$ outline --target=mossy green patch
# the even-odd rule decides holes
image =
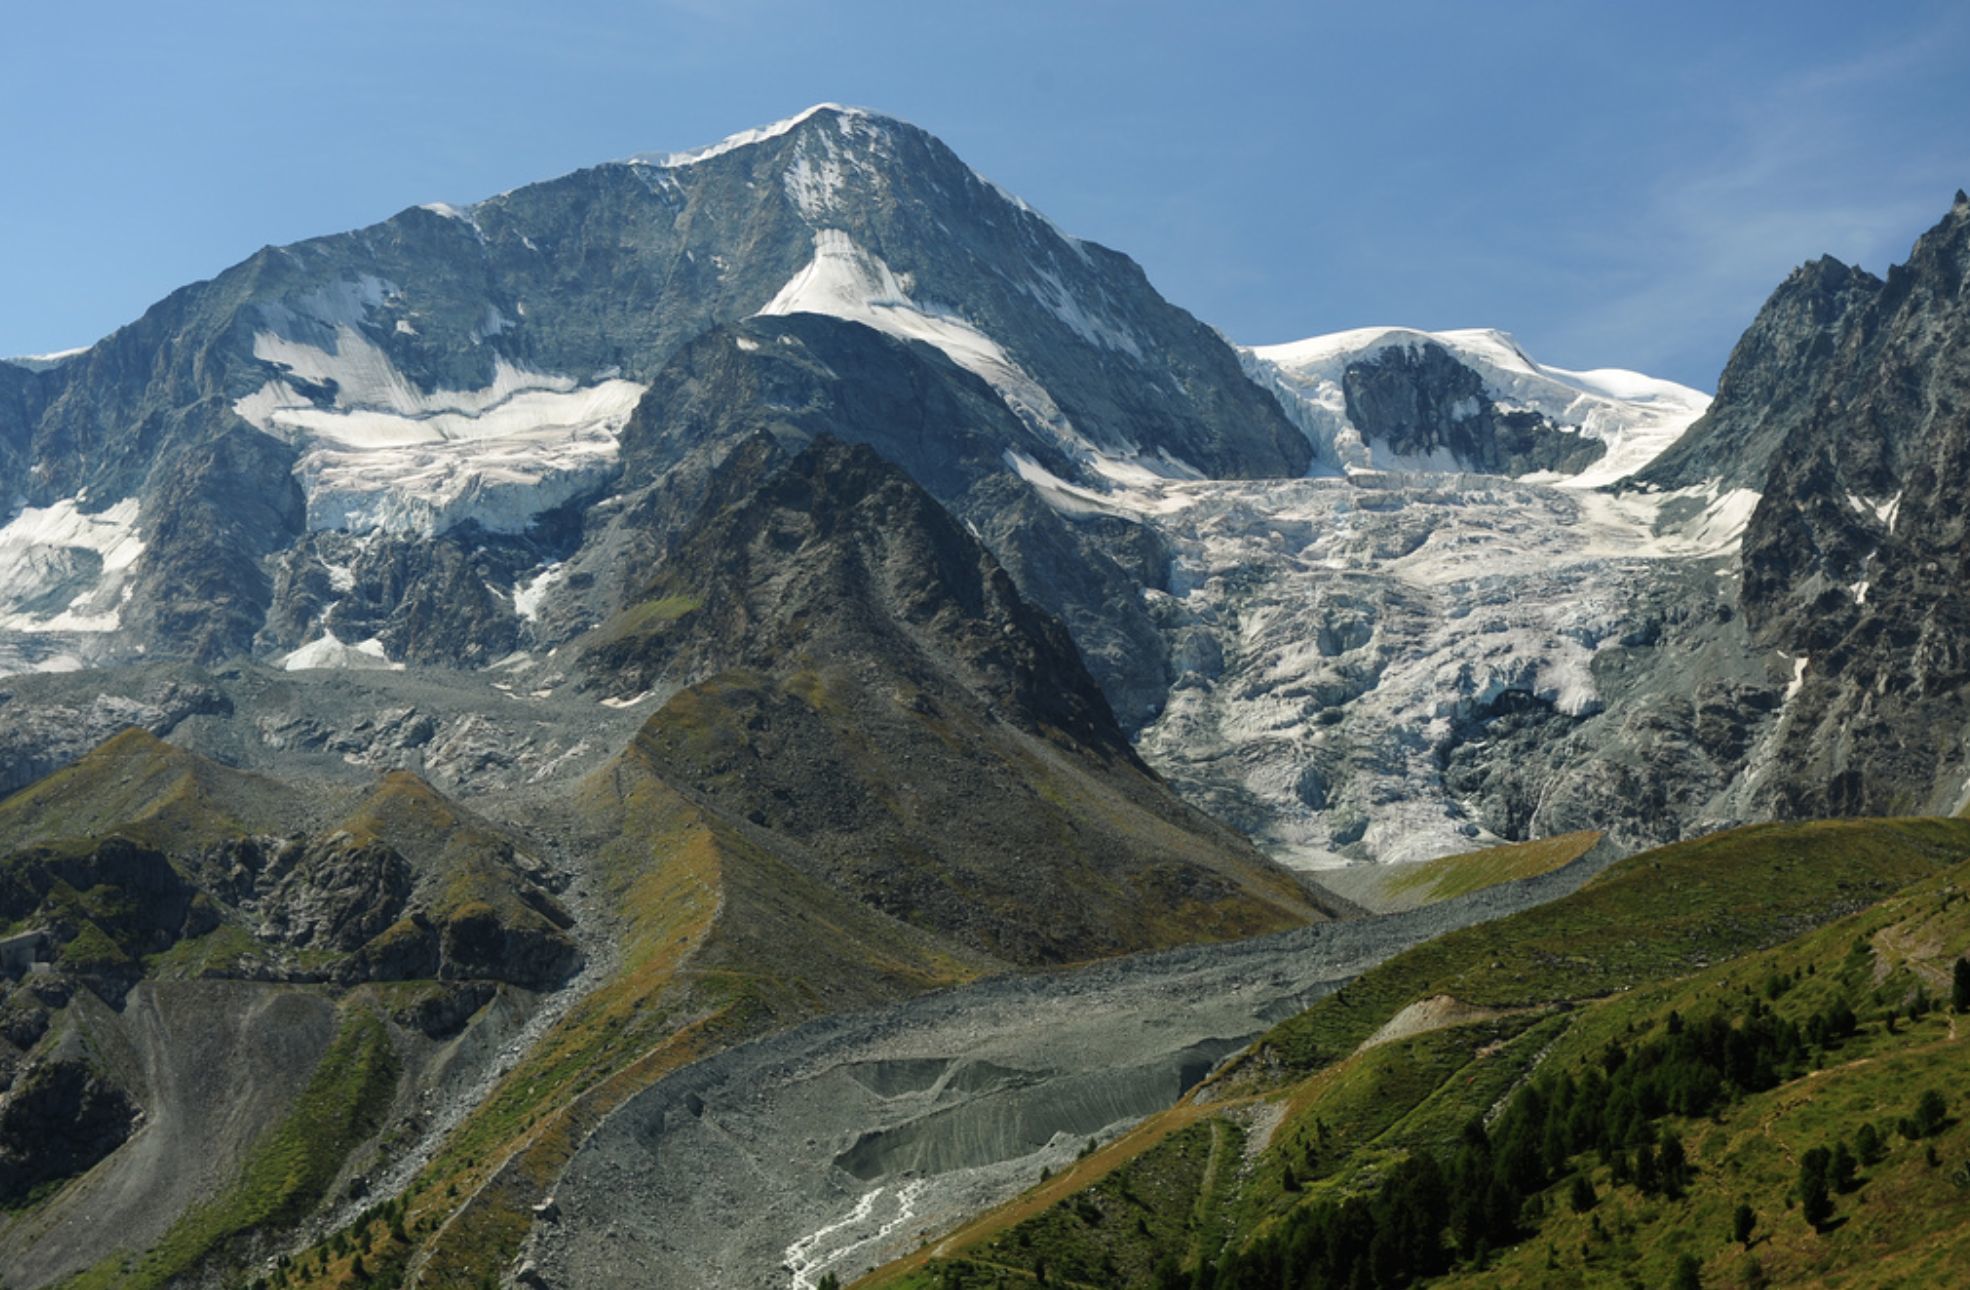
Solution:
[[[1551,872],[1583,856],[1601,841],[1603,834],[1597,831],[1581,831],[1529,842],[1504,844],[1406,866],[1386,884],[1390,895],[1417,895],[1426,903],[1450,899],[1508,881],[1520,880]]]
[[[1407,951],[1267,1034],[1256,1049],[1271,1064],[1248,1067],[1247,1077],[1268,1069],[1268,1080],[1341,1059],[1409,1002],[1445,993],[1468,1004],[1532,1007],[1562,999],[1584,999],[1685,973],[1783,940],[1857,909],[1970,854],[1970,821],[1919,819],[1750,826],[1628,857],[1573,894],[1506,919],[1455,932]]]
[[[254,1144],[236,1181],[214,1199],[185,1213],[153,1248],[140,1256],[111,1258],[64,1283],[71,1290],[139,1290],[171,1284],[203,1268],[215,1271],[227,1261],[229,1245],[237,1238],[291,1224],[306,1215],[321,1199],[351,1150],[374,1133],[394,1095],[400,1067],[381,1018],[358,1006],[345,1013],[336,1036],[291,1111]]]

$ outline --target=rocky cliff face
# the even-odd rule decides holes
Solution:
[[[1773,774],[1766,792],[1775,809],[1798,814],[1949,812],[1966,802],[1966,704],[1970,702],[1970,609],[1963,591],[1970,568],[1970,533],[1961,492],[1970,472],[1970,205],[1960,193],[1952,210],[1845,320],[1819,369],[1816,396],[1782,439],[1745,539],[1743,606],[1758,636],[1799,659],[1801,687],[1782,748],[1785,769]]]
[[[1500,407],[1477,372],[1463,364],[1441,345],[1426,343],[1415,349],[1395,348],[1347,365],[1341,379],[1346,416],[1366,439],[1386,445],[1398,457],[1437,462],[1478,473],[1514,476],[1546,471],[1573,476],[1606,455],[1606,444],[1563,428],[1538,410]]]
[[[1630,479],[1630,485],[1673,490],[1720,483],[1726,488],[1762,488],[1775,456],[1788,435],[1827,398],[1836,377],[1832,360],[1854,318],[1881,290],[1880,278],[1828,256],[1797,268],[1768,299],[1735,347],[1719,380],[1717,394],[1707,413],[1680,439]]]

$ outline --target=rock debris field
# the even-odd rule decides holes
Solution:
[[[624,1106],[582,1146],[556,1192],[553,1218],[539,1221],[528,1253],[536,1280],[556,1287],[812,1287],[829,1271],[848,1281],[1069,1162],[1090,1137],[1105,1140],[1171,1102],[1267,1027],[1415,943],[1564,894],[1587,880],[1606,860],[1592,857],[1550,874],[1407,913],[1307,928],[1245,942],[1143,955],[1071,973],[999,978],[868,1013],[821,1020],[702,1061],[654,1085]]]

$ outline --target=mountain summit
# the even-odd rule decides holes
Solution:
[[[372,228],[262,251],[212,280],[185,288],[83,354],[41,372],[0,367],[0,442],[24,484],[0,546],[39,570],[8,582],[4,612],[46,637],[38,656],[110,660],[137,650],[211,658],[252,649],[271,612],[281,626],[261,648],[323,631],[319,618],[287,604],[264,563],[325,533],[378,534],[412,545],[471,525],[511,547],[499,559],[531,566],[566,551],[538,537],[556,507],[589,506],[624,485],[615,441],[649,385],[681,347],[711,327],[762,314],[827,313],[932,346],[991,386],[1020,419],[1016,450],[1082,461],[1098,452],[1164,471],[1236,476],[1297,475],[1311,453],[1277,408],[1240,376],[1235,355],[1209,329],[1162,299],[1127,257],[1070,237],[981,178],[929,134],[890,118],[828,105],[695,152],[609,163],[462,207],[414,207]],[[420,579],[395,590],[353,588],[387,622]],[[509,596],[513,569],[486,568],[487,581]]]

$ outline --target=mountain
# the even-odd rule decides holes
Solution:
[[[1970,460],[1970,301],[1963,286],[1970,263],[1970,204],[1960,192],[1953,208],[1845,325],[1823,376],[1827,391],[1783,440],[1745,539],[1744,611],[1760,636],[1805,661],[1800,705],[1781,752],[1796,770],[1773,789],[1774,807],[1789,813],[1842,813],[1886,808],[1953,811],[1964,806],[1970,751],[1962,739],[1970,672],[1962,582],[1970,547],[1958,493]]]
[[[1854,313],[1881,291],[1881,279],[1830,257],[1822,257],[1795,270],[1771,295],[1731,352],[1708,413],[1694,423],[1682,437],[1633,476],[1632,484],[1670,490],[1701,487],[1717,482],[1728,488],[1762,488],[1774,457],[1789,433],[1831,389],[1831,358]]]
[[[1251,376],[1275,392],[1288,414],[1316,446],[1317,460],[1330,469],[1458,472],[1568,479],[1582,485],[1619,480],[1655,458],[1708,406],[1707,397],[1689,387],[1623,370],[1570,371],[1536,363],[1506,332],[1478,329],[1433,333],[1404,328],[1365,328],[1240,351]]]
[[[745,820],[799,845],[826,880],[884,911],[1012,962],[1070,961],[1196,937],[1215,939],[1282,928],[1315,915],[1306,893],[1246,848],[1237,835],[1178,805],[1136,756],[1063,630],[1025,605],[1003,570],[932,498],[872,451],[821,437],[789,460],[764,436],[738,448],[713,483],[700,523],[664,559],[640,601],[581,641],[583,667],[620,694],[670,693],[637,740],[658,774],[730,820]]]
[[[1545,366],[1503,332],[1372,328],[1242,351],[1159,295],[1127,257],[1066,235],[905,122],[827,105],[702,150],[607,163],[465,206],[418,206],[370,228],[261,251],[83,351],[0,367],[0,1250],[11,1285],[537,1285],[563,1267],[648,1279],[642,1260],[711,1251],[690,1284],[818,1275],[820,1252],[911,1238],[1204,1082],[1146,1132],[1174,1145],[1117,1191],[1061,1211],[1025,1234],[1091,1282],[1211,1244],[1265,1259],[1272,1231],[1317,1232],[1261,1145],[1256,1173],[1213,1168],[1279,1096],[1299,1160],[1318,1122],[1401,1134],[1319,1165],[1322,1191],[1381,1187],[1376,1167],[1497,1105],[1520,1071],[1568,1032],[1670,1024],[1618,1001],[1782,943],[1959,858],[1951,822],[1732,827],[1800,816],[1960,807],[1963,749],[1962,292],[1967,201],[1882,280],[1822,259],[1783,283],[1735,351],[1716,398],[1632,372]],[[1403,862],[1348,883],[1377,919],[1298,872],[1360,861]],[[1215,1062],[1277,1025],[1259,1050],[1209,1080]],[[1175,1212],[1206,1218],[1165,1250]]]
[[[1572,371],[1540,363],[1503,332],[1373,328],[1239,352],[1160,299],[1125,258],[1070,238],[981,180],[927,134],[874,114],[824,107],[710,149],[601,166],[465,207],[415,208],[371,229],[274,250],[181,293],[92,350],[6,378],[31,488],[0,538],[10,671],[178,655],[206,663],[244,652],[289,668],[485,668],[518,659],[551,681],[544,658],[631,604],[639,573],[695,508],[723,456],[762,430],[789,447],[823,434],[876,447],[980,535],[1028,600],[1062,620],[1126,733],[1186,795],[1294,864],[1431,857],[1479,843],[1609,827],[1621,845],[1654,843],[1825,798],[1775,785],[1777,729],[1804,648],[1754,638],[1729,570],[1776,443],[1833,378],[1821,357],[1875,280],[1821,260],[1782,286],[1735,353],[1714,408],[1696,391],[1622,370]],[[189,367],[138,359],[151,351],[200,356]]]
[[[512,667],[512,693],[563,692],[558,651],[636,602],[643,572],[699,507],[719,462],[758,432],[791,450],[820,435],[871,445],[981,537],[1027,601],[1061,619],[1125,732],[1190,797],[1295,864],[1428,856],[1613,822],[1622,842],[1654,842],[1746,815],[1726,793],[1766,717],[1788,674],[1742,652],[1702,672],[1721,689],[1694,699],[1675,666],[1617,687],[1596,660],[1660,638],[1665,616],[1731,635],[1701,562],[1728,554],[1752,494],[1607,502],[1585,490],[1646,460],[1702,410],[1701,394],[1629,372],[1570,372],[1536,363],[1503,333],[1370,330],[1241,353],[1159,298],[1127,259],[1061,234],[912,126],[828,106],[706,150],[601,166],[465,207],[415,208],[371,229],[273,250],[178,294],[100,345],[35,374],[34,488],[0,538],[15,607],[1,648],[16,671],[142,657],[254,657],[293,670]],[[344,755],[409,765],[404,749],[363,747]],[[445,720],[422,710],[374,741]],[[1496,555],[1453,573],[1437,552]],[[1594,763],[1608,753],[1633,769],[1611,780]]]
[[[1299,474],[1309,447],[1239,374],[1235,355],[1212,332],[1160,298],[1126,257],[1069,237],[977,176],[931,136],[887,117],[827,106],[710,149],[600,166],[461,208],[417,207],[369,229],[262,251],[210,281],[183,289],[94,347],[38,374],[9,366],[8,386],[35,381],[34,398],[9,394],[0,417],[26,468],[0,552],[40,572],[6,591],[20,626],[90,659],[173,652],[205,660],[250,649],[270,616],[281,624],[275,641],[319,634],[319,617],[298,612],[264,564],[321,533],[371,534],[395,553],[385,570],[322,551],[328,591],[368,601],[392,658],[414,606],[449,601],[446,589],[490,579],[503,603],[492,624],[511,640],[527,636],[525,617],[510,604],[515,578],[568,551],[546,516],[649,480],[623,479],[615,441],[648,385],[679,350],[714,325],[791,312],[834,314],[931,344],[986,381],[1019,415],[1009,448],[1140,458],[1159,469],[1242,476]],[[476,524],[489,550],[470,580],[426,540]],[[467,604],[475,632],[488,614]]]
[[[1754,810],[1790,816],[1960,809],[1970,754],[1957,733],[1964,725],[1963,602],[1952,579],[1966,555],[1952,482],[1961,477],[1970,425],[1963,410],[1967,206],[1960,193],[1952,210],[1884,280],[1825,258],[1797,270],[1774,294],[1735,351],[1711,409],[1678,444],[1633,481],[1646,488],[1715,491],[1747,483],[1760,494],[1743,535],[1741,607],[1754,643],[1787,656],[1795,670],[1785,717],[1747,799]]]
[[[1283,930],[1350,908],[1275,866],[1232,831],[1182,804],[1137,757],[1059,623],[1029,606],[980,542],[908,476],[865,446],[791,432],[744,437],[707,474],[693,515],[656,525],[629,606],[568,642],[565,681],[588,713],[647,711],[625,746],[584,775],[532,776],[521,808],[481,791],[506,824],[477,815],[404,768],[376,775],[363,761],[386,748],[414,754],[441,739],[439,719],[396,708],[353,744],[277,712],[268,690],[323,714],[361,683],[439,687],[392,671],[328,672],[325,691],[242,666],[216,676],[226,694],[175,720],[229,727],[240,708],[260,712],[264,735],[351,749],[338,762],[278,756],[279,779],[227,768],[133,727],[0,803],[0,913],[40,964],[5,995],[4,1074],[17,1093],[0,1108],[0,1182],[18,1213],[0,1224],[0,1248],[29,1281],[167,1285],[259,1267],[303,1219],[365,1229],[384,1221],[365,1197],[445,1196],[415,1253],[439,1280],[508,1266],[565,1144],[675,1067],[815,1016],[887,1003],[993,972]],[[213,1141],[195,1174],[159,1168],[203,1134]],[[76,1239],[99,1219],[128,1228],[127,1244]],[[409,1236],[371,1259],[400,1275]],[[495,708],[523,701],[508,691],[481,689]]]

